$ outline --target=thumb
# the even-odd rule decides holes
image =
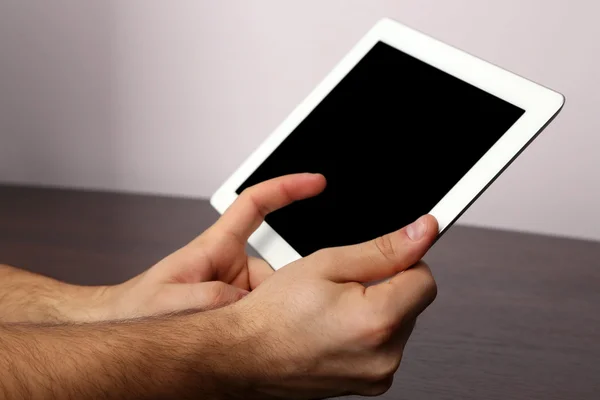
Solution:
[[[205,311],[226,306],[239,300],[250,292],[233,286],[220,281],[212,281],[192,284],[171,284],[170,290],[171,292],[170,298],[172,299],[172,308],[180,310],[187,310],[192,309]]]
[[[355,245],[338,247],[321,250],[309,257],[316,257],[311,264],[317,266],[319,274],[324,274],[327,279],[336,282],[369,282],[391,277],[396,274],[409,268],[422,258],[434,242],[438,234],[438,223],[434,216],[428,214],[421,217],[411,224],[399,230],[366,242]]]

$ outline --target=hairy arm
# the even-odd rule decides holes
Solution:
[[[208,399],[225,398],[227,391],[235,386],[236,368],[230,361],[233,357],[232,348],[243,339],[232,337],[240,334],[241,330],[231,313],[216,310],[198,314],[148,318],[132,321],[109,322],[66,325],[0,324],[0,399],[128,399],[199,398]],[[227,386],[222,384],[224,375],[228,378]]]
[[[82,286],[72,285],[47,277],[5,265],[0,265],[0,323],[25,322],[38,323],[55,322],[89,322],[103,319],[103,303],[106,287],[98,286]]]

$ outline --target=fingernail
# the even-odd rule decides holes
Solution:
[[[427,230],[427,225],[425,221],[424,216],[422,216],[406,228],[406,232],[409,238],[414,241],[417,241],[423,238]]]

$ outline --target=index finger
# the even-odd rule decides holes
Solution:
[[[282,176],[265,181],[245,189],[219,219],[214,226],[216,231],[232,234],[241,242],[247,241],[249,237],[263,222],[266,215],[296,201],[316,196],[324,190],[326,183],[324,176],[320,174],[301,173]]]

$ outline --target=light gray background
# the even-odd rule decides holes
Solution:
[[[345,0],[163,1],[1,0],[0,11],[0,181],[200,197],[209,195],[311,90],[360,37],[382,16],[390,17],[566,94],[568,104],[560,116],[461,219],[461,223],[577,237],[600,239],[599,122],[600,24],[596,23],[600,8],[597,1],[531,0],[435,0],[403,1]],[[399,162],[398,168],[414,169],[420,167]]]

